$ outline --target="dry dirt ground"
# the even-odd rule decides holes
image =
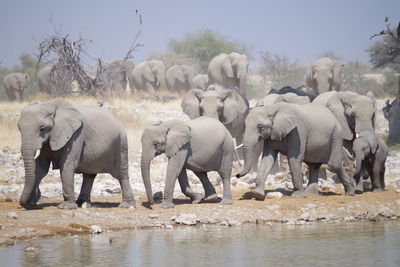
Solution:
[[[250,223],[269,224],[281,223],[292,224],[304,224],[316,222],[331,223],[341,221],[350,222],[362,220],[400,220],[400,152],[391,151],[386,164],[387,191],[380,193],[366,193],[354,196],[343,196],[343,188],[331,174],[326,181],[320,179],[319,188],[323,195],[301,199],[290,197],[291,189],[291,180],[288,170],[268,176],[266,189],[282,193],[283,197],[258,201],[245,199],[246,194],[254,184],[254,174],[245,176],[239,180],[233,177],[231,181],[234,198],[234,205],[221,205],[217,203],[190,204],[182,195],[178,185],[175,189],[175,209],[162,210],[157,203],[150,208],[147,204],[140,172],[140,137],[144,128],[157,121],[175,118],[187,120],[187,116],[181,112],[180,99],[176,97],[162,99],[162,95],[157,98],[150,96],[104,99],[104,106],[112,111],[115,116],[122,122],[128,133],[130,166],[129,165],[130,180],[136,199],[136,209],[121,209],[117,207],[120,200],[120,191],[118,182],[107,174],[99,175],[94,184],[92,194],[93,208],[81,208],[74,210],[60,210],[56,207],[62,200],[61,185],[58,171],[51,171],[41,184],[42,199],[38,210],[24,210],[19,206],[18,199],[23,187],[24,173],[19,147],[19,134],[16,125],[20,110],[28,103],[0,103],[0,245],[10,245],[17,239],[26,239],[52,235],[88,233],[93,225],[100,226],[103,231],[152,227],[171,229],[180,225],[214,224],[232,226]],[[151,171],[153,191],[163,190],[167,162],[166,158],[160,156],[153,160]],[[387,135],[387,124],[380,111],[383,104],[383,100],[378,103],[378,113],[377,130],[383,136]],[[96,104],[100,100],[91,98],[68,98],[73,104]],[[189,172],[189,180],[195,191],[202,192],[201,184],[196,177]],[[210,179],[216,187],[217,191],[221,194],[221,186],[216,175],[211,173]],[[79,193],[81,178],[76,174],[75,194]],[[235,165],[234,174],[241,169]]]

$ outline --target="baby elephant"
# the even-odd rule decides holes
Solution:
[[[173,208],[173,193],[176,180],[178,178],[183,193],[197,203],[199,194],[193,192],[188,183],[188,179],[186,169],[192,170],[200,180],[204,187],[205,191],[205,201],[214,200],[217,196],[214,188],[208,179],[207,172],[217,170],[223,181],[223,204],[231,204],[232,200],[230,184],[234,147],[232,137],[221,122],[209,117],[200,117],[186,123],[178,120],[172,120],[154,125],[146,129],[143,134],[141,139],[142,145],[141,168],[141,172],[147,195],[148,201],[153,204],[153,199],[152,190],[150,182],[150,162],[155,156],[165,153],[168,158],[167,172],[165,185],[164,196],[161,206],[163,208]]]
[[[356,160],[356,171],[354,177],[356,184],[356,193],[363,193],[363,179],[365,171],[367,171],[367,173],[371,178],[372,188],[373,192],[379,192],[385,189],[385,185],[384,181],[385,167],[385,163],[388,153],[388,149],[384,141],[380,138],[372,131],[362,131],[359,135],[353,142],[353,150],[355,154]]]

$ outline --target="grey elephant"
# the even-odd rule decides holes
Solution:
[[[8,98],[10,101],[14,101],[18,99],[17,98],[21,101],[23,100],[23,96],[25,89],[28,85],[31,79],[29,75],[24,73],[12,73],[7,75],[6,75],[3,80],[3,84]]]
[[[305,96],[309,98],[309,101],[307,102],[312,102],[315,98],[316,96],[313,91],[311,93],[310,90],[305,86],[301,86],[297,88],[294,88],[290,86],[285,86],[278,90],[273,88],[267,93],[270,94],[285,94],[290,93],[295,94],[298,96]]]
[[[142,90],[153,93],[156,91],[165,90],[167,89],[165,73],[166,72],[164,63],[159,60],[150,60],[148,61],[144,61],[136,65],[133,69],[128,76],[131,89],[132,91],[133,87],[137,92]]]
[[[273,104],[282,102],[296,104],[302,105],[303,104],[307,104],[311,102],[307,96],[300,96],[294,93],[289,93],[281,94],[271,93],[273,94],[269,94],[262,99],[257,101],[256,107],[257,106],[268,106]]]
[[[388,153],[388,148],[384,141],[372,131],[362,131],[358,136],[353,143],[353,150],[355,155],[356,161],[356,168],[354,177],[356,184],[356,193],[363,193],[363,182],[364,174],[368,174],[371,179],[372,187],[373,192],[379,192],[385,189],[385,183],[384,179],[385,171],[385,164]]]
[[[192,87],[195,88],[205,90],[206,90],[207,86],[208,88],[209,82],[208,75],[206,74],[198,74],[193,77]]]
[[[336,60],[325,57],[314,62],[307,72],[305,80],[308,87],[312,88],[315,94],[318,95],[325,92],[332,91],[339,91],[341,87],[342,83],[342,79],[343,64]]]
[[[95,106],[74,106],[62,99],[55,99],[39,104],[31,104],[22,110],[18,125],[21,135],[21,149],[25,170],[25,185],[19,201],[22,207],[31,208],[40,198],[39,184],[48,172],[50,163],[52,163],[53,169],[60,169],[64,202],[59,205],[59,209],[73,209],[85,202],[90,203],[90,193],[96,173],[108,173],[119,180],[122,192],[122,201],[119,207],[127,207],[134,206],[134,200],[128,174],[128,155],[127,136],[121,124],[106,109]],[[83,180],[80,194],[77,201],[75,201],[74,183],[74,173],[83,173]]]
[[[102,62],[102,66],[101,75],[103,79],[107,84],[108,89],[113,92],[118,93],[122,93],[126,91],[127,87],[128,80],[128,76],[134,68],[134,65],[132,61],[128,59],[127,60],[120,59],[107,61]]]
[[[44,93],[51,94],[53,90],[52,88],[53,86],[54,81],[52,79],[51,73],[53,65],[46,65],[38,71],[37,75],[38,85],[39,92]]]
[[[185,65],[172,65],[166,72],[166,77],[167,85],[169,90],[175,92],[184,93],[193,88],[193,83],[194,71],[192,67]]]
[[[294,188],[293,197],[301,197],[318,194],[318,172],[321,164],[328,164],[341,180],[344,186],[347,195],[354,195],[354,187],[344,169],[342,162],[342,143],[343,139],[340,125],[336,119],[328,109],[318,104],[312,104],[300,105],[285,103],[279,103],[269,106],[259,107],[252,109],[246,119],[245,126],[246,128],[243,142],[244,152],[244,167],[242,171],[237,177],[243,176],[249,172],[254,155],[253,151],[255,146],[259,140],[264,140],[264,145],[262,158],[256,180],[256,187],[250,194],[257,199],[265,199],[264,187],[266,178],[275,162],[278,151],[287,156],[290,170],[292,175],[292,180]],[[301,171],[301,164],[303,161],[309,166],[309,182],[306,189],[303,188],[303,179]]]
[[[234,89],[225,88],[225,87],[218,84],[211,84],[206,91],[198,89],[192,89],[185,94],[182,100],[181,106],[184,113],[186,113],[192,120],[201,116],[209,116],[222,122],[235,140],[237,146],[242,144],[244,129],[244,122],[249,110],[249,101],[241,93]]]
[[[248,60],[246,55],[241,54],[233,52],[229,54],[223,53],[213,58],[210,62],[207,70],[210,84],[214,83],[218,83],[230,87],[235,87],[239,89],[242,93],[245,93],[245,87],[247,79],[248,71]]]
[[[170,208],[174,207],[173,200],[173,193],[176,180],[178,178],[183,193],[192,199],[197,199],[196,195],[189,187],[186,170],[192,170],[202,183],[205,189],[205,200],[214,200],[217,196],[214,188],[208,179],[207,172],[212,171],[217,171],[222,179],[223,185],[223,204],[231,204],[232,200],[230,184],[230,179],[232,170],[233,152],[234,147],[232,137],[223,125],[218,121],[212,118],[206,117],[200,117],[186,123],[178,120],[173,120],[151,126],[144,131],[142,138],[141,172],[147,195],[148,201],[153,204],[153,198],[150,180],[150,162],[155,156],[165,153],[168,158],[168,163],[163,201],[160,206],[163,208]]]
[[[345,91],[343,92],[327,92],[322,94],[315,98],[313,102],[327,107],[332,112],[339,122],[342,128],[344,141],[343,142],[346,151],[351,155],[353,154],[352,149],[353,141],[358,133],[365,131],[374,131],[375,127],[376,101],[371,95],[367,96],[361,95],[353,92]]]

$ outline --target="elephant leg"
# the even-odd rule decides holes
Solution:
[[[22,102],[23,100],[24,89],[23,88],[19,90],[19,101]]]
[[[350,180],[350,179],[345,170],[342,164],[338,165],[340,166],[330,166],[340,179],[344,187],[346,196],[347,195],[354,195],[355,190],[354,186]],[[362,181],[362,178],[361,179]]]
[[[372,171],[371,179],[372,187],[373,192],[381,192],[382,190],[381,184],[380,181],[380,171],[379,166],[378,164],[374,164]]]
[[[39,188],[39,185],[43,178],[47,175],[49,168],[50,164],[50,160],[41,155],[36,159],[35,164],[35,182],[34,187],[28,199],[28,205],[34,205],[40,200],[41,196],[41,192]]]
[[[209,180],[208,176],[206,172],[195,172],[195,174],[200,180],[202,184],[205,191],[205,196],[204,201],[207,202],[212,202],[218,199],[218,195],[217,195],[214,187]]]
[[[167,168],[167,172],[163,200],[160,206],[162,208],[173,208],[174,206],[173,199],[173,195],[175,183],[178,176],[181,172],[185,162],[188,153],[187,149],[181,149],[174,155],[170,158],[168,164]]]
[[[363,185],[364,178],[363,178],[368,171],[365,171],[365,164],[363,161],[361,166],[360,173],[354,175],[355,187],[355,193],[360,194],[362,194],[364,190],[364,183]]]
[[[267,177],[276,161],[278,152],[272,149],[265,145],[264,146],[264,152],[261,160],[260,167],[257,174],[256,181],[256,187],[250,193],[251,197],[253,197],[258,200],[264,200],[265,198],[265,182]]]
[[[380,180],[381,189],[384,190],[385,190],[385,183],[384,179],[385,171],[385,165],[383,162],[381,165],[381,169],[379,174]]]
[[[320,168],[321,164],[319,163],[308,163],[309,171],[309,181],[306,189],[305,190],[307,196],[313,195],[317,195],[319,194],[318,185],[318,175]]]
[[[306,194],[303,185],[303,179],[301,169],[301,161],[300,159],[293,156],[288,156],[288,159],[290,171],[292,175],[292,181],[294,189],[294,191],[291,196],[294,197],[306,197]]]
[[[82,182],[80,194],[76,202],[79,207],[81,207],[83,203],[87,202],[88,206],[92,206],[91,205],[90,195],[94,180],[96,176],[96,174],[85,174],[84,172],[83,176],[83,180]]]
[[[190,187],[188,180],[187,173],[185,168],[184,167],[178,177],[179,185],[180,183],[181,190],[183,194],[191,199],[193,205],[194,204],[198,204],[201,200],[202,197],[200,193],[194,192]]]
[[[16,99],[15,93],[14,90],[10,89],[6,89],[6,92],[9,100],[11,101],[15,101]]]
[[[222,204],[231,204],[233,203],[232,196],[230,179],[232,174],[232,170],[233,154],[230,148],[229,147],[229,142],[225,141],[224,148],[224,152],[222,156],[222,159],[219,171],[218,172],[222,180],[223,184],[223,197],[221,203]]]
[[[126,208],[135,207],[135,200],[133,196],[133,192],[129,181],[129,177],[124,177],[119,179],[118,178],[121,188],[122,196],[122,200],[120,204],[119,205],[120,208]]]
[[[69,166],[63,166],[60,170],[61,175],[62,187],[64,202],[59,205],[58,206],[59,209],[76,209],[78,206],[76,202],[75,202],[74,181],[74,175],[75,167]]]

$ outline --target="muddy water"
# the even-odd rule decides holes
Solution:
[[[108,233],[97,235],[87,235],[71,237],[62,237],[39,239],[28,242],[20,242],[12,247],[0,249],[0,266],[184,266],[341,266],[395,266],[400,265],[400,222],[378,223],[318,224],[298,226],[277,225],[271,226],[262,226],[250,225],[238,227],[190,227],[165,230],[160,229],[127,231]],[[35,252],[24,252],[28,245],[36,248]]]

